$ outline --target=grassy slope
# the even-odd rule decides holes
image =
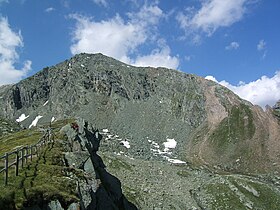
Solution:
[[[0,137],[1,137],[10,133],[13,133],[20,130],[20,126],[16,123],[10,121],[2,118],[0,116]]]
[[[9,181],[8,186],[4,187],[4,183],[0,181],[1,194],[0,197],[0,209],[20,209],[24,206],[38,205],[42,205],[47,201],[54,199],[59,199],[63,206],[66,206],[78,199],[75,190],[75,181],[68,178],[65,175],[70,172],[70,169],[65,167],[63,161],[63,156],[64,148],[63,141],[65,137],[59,135],[57,132],[62,125],[68,123],[68,121],[60,121],[53,125],[56,133],[56,141],[53,145],[49,144],[40,152],[40,156],[36,158],[31,162],[30,162],[21,169],[18,177],[15,177],[13,169],[10,170]],[[13,136],[11,135],[3,139],[9,139],[6,142],[0,141],[1,151],[13,149],[15,145],[28,144],[32,144],[37,142],[40,135],[37,130],[26,130],[18,132]],[[2,150],[2,145],[5,146]]]

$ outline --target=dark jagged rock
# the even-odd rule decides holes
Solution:
[[[66,165],[81,169],[88,172],[89,178],[86,182],[78,181],[78,190],[80,198],[80,206],[82,210],[101,210],[106,209],[119,210],[135,210],[138,208],[126,199],[122,192],[121,183],[118,178],[112,175],[106,171],[105,166],[101,157],[97,154],[102,136],[97,130],[89,130],[87,122],[80,121],[78,127],[74,130],[72,125],[72,128],[75,133],[68,129],[67,133],[69,137],[73,141],[78,141],[81,146],[79,149],[72,152],[68,152],[65,156],[68,164]],[[91,163],[87,166],[85,166],[89,159]],[[90,168],[94,170],[88,169]],[[72,143],[69,144],[73,145]]]

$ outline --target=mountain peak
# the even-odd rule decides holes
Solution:
[[[203,164],[207,163],[211,167],[219,165],[222,169],[241,171],[266,171],[275,170],[279,165],[273,163],[280,162],[277,152],[280,147],[278,139],[280,135],[280,130],[273,129],[274,134],[270,136],[271,128],[280,127],[274,120],[273,116],[258,109],[248,102],[243,100],[226,88],[218,84],[197,76],[165,68],[137,67],[131,66],[99,53],[95,54],[82,53],[52,67],[45,68],[33,76],[22,81],[15,85],[7,87],[0,94],[1,115],[14,121],[23,115],[30,116],[19,123],[28,128],[37,118],[38,123],[48,123],[54,119],[62,119],[72,117],[81,117],[101,128],[109,128],[130,137],[137,147],[133,147],[130,151],[134,157],[147,159],[152,158],[160,159],[161,155],[156,156],[147,143],[143,139],[157,140],[159,145],[164,143],[166,139],[175,139],[178,146],[170,158],[183,157],[182,161],[195,161]],[[250,147],[263,152],[253,154],[253,158],[248,158],[245,153],[239,151],[248,151]],[[242,156],[243,163],[238,164],[234,161]],[[264,144],[268,150],[259,148]],[[251,160],[258,159],[257,163]]]

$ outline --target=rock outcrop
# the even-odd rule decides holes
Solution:
[[[88,127],[88,123],[81,120],[76,125],[78,129],[74,130],[69,125],[61,129],[61,132],[66,133],[69,141],[69,152],[64,153],[67,167],[72,167],[78,170],[82,170],[86,175],[85,180],[81,179],[77,179],[77,188],[80,199],[79,209],[84,210],[97,210],[110,209],[135,210],[138,208],[126,199],[122,192],[121,183],[118,178],[112,175],[106,171],[106,167],[101,157],[97,154],[102,136],[98,131]]]

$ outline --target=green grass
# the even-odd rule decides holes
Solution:
[[[27,130],[22,130],[13,134],[5,135],[7,136],[2,136],[0,139],[0,156],[4,155],[6,153],[4,152],[9,152],[15,150],[16,147],[20,146],[24,146],[34,144],[38,142],[41,137],[44,134],[36,129],[29,129]]]
[[[30,129],[27,129],[19,131],[15,133],[10,134],[0,137],[0,156],[4,155],[6,153],[4,152],[9,152],[15,150],[16,147],[29,145],[37,143],[42,136],[43,136],[43,132],[38,130],[38,128],[34,128]],[[68,119],[64,120],[61,120],[56,122],[52,124],[52,128],[56,131],[57,131],[63,126],[74,121],[73,119]],[[44,125],[43,128],[45,128],[49,127],[49,125]]]
[[[8,208],[4,205],[9,205],[14,204],[13,208],[9,207],[9,209],[21,209],[22,207],[26,207],[34,205],[42,205],[50,200],[58,199],[64,207],[67,207],[70,203],[79,201],[75,191],[76,181],[70,179],[65,176],[69,169],[69,168],[64,167],[63,160],[63,153],[64,151],[62,143],[56,142],[53,146],[51,145],[46,146],[40,155],[22,169],[21,169],[18,178],[10,174],[8,186],[3,186],[4,182],[0,182],[0,186],[3,190],[1,191],[0,206]]]
[[[56,132],[56,139],[53,145],[49,144],[41,150],[39,157],[34,157],[34,161],[28,163],[24,168],[19,170],[19,176],[15,177],[13,168],[10,168],[8,185],[4,187],[4,181],[0,180],[0,186],[1,190],[0,199],[0,209],[21,209],[28,206],[37,205],[42,206],[51,200],[58,199],[65,209],[70,203],[78,202],[78,197],[75,191],[76,187],[76,181],[67,177],[66,174],[71,173],[69,172],[76,174],[76,171],[68,168],[64,166],[64,157],[65,147],[64,143],[67,138]],[[34,129],[32,130],[24,130],[0,140],[1,150],[3,152],[9,151],[16,146],[35,143],[42,134]],[[52,125],[55,131],[59,131],[61,127],[69,122],[73,122],[71,120],[57,122]],[[76,175],[80,176],[79,171]]]
[[[232,183],[248,198],[254,203],[254,209],[270,209],[279,210],[280,208],[280,193],[270,187],[268,184],[250,181],[247,181],[239,179],[234,180],[236,179],[231,178]],[[242,186],[243,185],[252,187],[253,188],[258,192],[259,196],[255,196],[252,192],[250,192]],[[241,185],[237,183],[242,183],[242,185]]]
[[[211,207],[210,209],[220,210],[224,210],[229,209],[229,210],[234,209],[236,210],[241,209],[245,209],[244,205],[240,202],[239,197],[235,196],[237,195],[231,191],[227,185],[220,183],[210,183],[212,184],[208,184],[202,188],[209,194],[213,196],[213,199],[207,201],[209,202]]]
[[[210,209],[222,209],[220,210],[229,209],[248,209],[244,205],[240,200],[239,196],[236,194],[241,193],[246,197],[246,201],[249,201],[253,203],[253,209],[263,209],[263,210],[267,209],[280,210],[280,196],[279,192],[276,188],[272,188],[269,184],[255,181],[247,179],[243,179],[235,177],[227,177],[231,184],[232,184],[238,189],[238,193],[232,191],[226,183],[213,182],[205,184],[202,188],[203,191],[210,196],[206,200]],[[243,186],[246,186],[257,191],[258,195],[254,195],[250,189],[249,191]]]
[[[239,106],[233,106],[229,112],[229,116],[222,121],[217,129],[213,133],[210,137],[210,138],[214,144],[215,147],[220,154],[224,153],[228,151],[226,150],[229,146],[230,145],[234,145],[239,143],[243,143],[244,141],[252,138],[255,132],[255,126],[253,122],[253,114],[249,107],[246,105],[242,104]]]

